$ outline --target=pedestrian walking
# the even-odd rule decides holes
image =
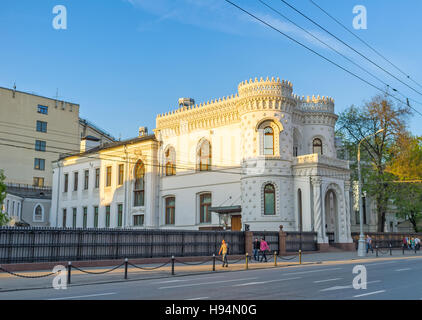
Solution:
[[[228,267],[227,252],[228,254],[228,245],[223,238],[222,243],[219,252],[219,254],[223,254],[222,255],[223,260],[222,258],[223,263],[222,267]]]
[[[403,248],[407,248],[407,237],[404,237],[403,240]]]
[[[421,241],[417,236],[415,239],[415,246],[416,250],[420,250],[420,245]]]
[[[367,235],[366,242],[366,251],[367,255],[370,249],[371,250],[373,254],[372,239],[369,235]]]
[[[264,258],[265,260],[265,262],[267,262],[266,251],[269,250],[269,247],[267,243],[264,238],[261,238],[260,245],[261,259],[260,261],[262,262]]]
[[[415,249],[415,241],[413,237],[411,237],[410,243],[412,251],[413,250]]]
[[[255,238],[253,245],[253,251],[254,259],[255,261],[259,261],[260,242],[258,239],[259,238]]]

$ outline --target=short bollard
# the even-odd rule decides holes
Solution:
[[[378,245],[376,245],[376,257],[378,257]]]
[[[248,257],[248,253],[246,253],[246,264],[245,265],[247,271],[248,269],[248,259],[249,261]]]
[[[125,258],[125,270],[124,279],[128,279],[128,258]]]
[[[390,250],[390,256],[392,256],[392,245],[390,242],[389,246]]]
[[[69,260],[67,268],[67,284],[71,284],[71,272],[72,264]]]
[[[215,254],[213,254],[213,271],[215,271],[215,266],[216,258]]]
[[[172,275],[175,275],[174,265],[175,263],[175,258],[173,255],[171,258],[172,267],[171,265]]]
[[[299,264],[302,264],[302,250],[299,250]]]
[[[274,266],[277,266],[277,253],[278,252],[274,251]]]

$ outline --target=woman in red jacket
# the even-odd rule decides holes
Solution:
[[[261,238],[260,245],[260,250],[262,255],[261,256],[261,262],[262,262],[264,258],[266,263],[267,262],[266,251],[270,249],[267,243],[264,238]]]

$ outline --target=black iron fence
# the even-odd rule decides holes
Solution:
[[[45,262],[66,261],[97,260],[136,258],[166,257],[177,256],[210,256],[218,251],[223,238],[229,243],[229,254],[245,254],[245,238],[243,232],[220,231],[156,230],[144,230],[122,229],[118,230],[108,229],[71,229],[49,228],[15,228],[1,227],[0,232],[0,264],[15,263]]]
[[[318,249],[317,244],[317,232],[286,232],[286,252],[297,252],[298,250],[307,251],[315,251]]]
[[[372,240],[372,245],[375,249],[376,245],[380,248],[389,248],[390,244],[392,245],[392,248],[402,248],[403,244],[403,240],[405,237],[410,238],[417,238],[422,239],[422,233],[393,233],[395,232],[387,233],[369,232],[365,232],[364,234],[366,242],[366,236],[369,235]],[[360,233],[355,232],[351,234],[357,250],[358,245],[359,237]]]
[[[262,237],[266,241],[270,249],[270,252],[279,251],[279,232],[275,231],[253,231],[253,242],[256,237],[259,241]]]

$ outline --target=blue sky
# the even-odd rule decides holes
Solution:
[[[337,113],[353,104],[358,105],[378,92],[270,29],[259,24],[222,0],[22,0],[2,0],[0,6],[0,86],[11,88],[16,80],[18,90],[54,97],[58,87],[60,98],[81,104],[80,114],[118,137],[125,138],[136,136],[139,125],[151,129],[155,128],[155,115],[177,108],[178,97],[193,97],[197,103],[236,93],[239,82],[250,78],[272,76],[292,81],[296,94],[330,96],[335,99]],[[368,29],[354,31],[422,85],[422,62],[420,55],[422,44],[420,40],[422,4],[421,0],[392,1],[380,0],[314,0],[351,29],[354,16],[352,10],[355,5],[365,5],[368,12]],[[235,2],[272,23],[293,37],[362,76],[378,86],[382,84],[313,40],[255,0],[236,0]],[[277,0],[265,1],[369,70],[407,96],[422,102],[422,96],[372,66]],[[402,75],[330,20],[307,0],[288,0],[297,7],[395,75]],[[65,5],[67,9],[67,30],[55,30],[52,26],[53,15],[52,10],[55,5]],[[416,114],[410,118],[410,129],[415,134],[422,135],[421,116]],[[410,82],[412,87],[421,92],[422,88]],[[422,112],[422,105],[412,105]]]

